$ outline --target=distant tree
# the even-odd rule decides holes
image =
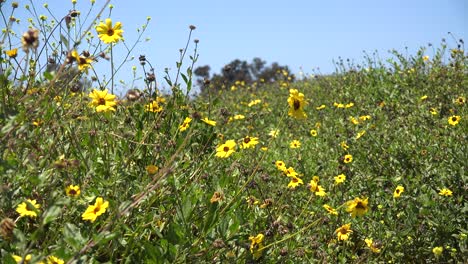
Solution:
[[[197,84],[202,87],[204,79],[205,80],[209,80],[210,78],[210,71],[211,69],[209,65],[204,65],[206,66],[197,67],[194,71],[194,75],[199,77],[199,79],[197,79]]]
[[[211,87],[216,90],[225,89],[232,86],[237,81],[242,81],[248,85],[254,82],[266,82],[264,83],[274,82],[285,78],[286,76],[282,73],[286,72],[288,77],[291,77],[289,69],[287,66],[282,66],[275,62],[265,68],[266,63],[267,62],[257,57],[250,63],[236,59],[225,65],[219,74],[214,74],[210,79],[210,67],[207,65],[199,67],[194,70],[194,73],[197,78],[197,83],[201,88],[202,95],[204,92],[205,87],[203,84],[205,80],[209,80]]]

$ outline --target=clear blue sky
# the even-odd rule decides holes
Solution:
[[[188,33],[188,26],[192,24],[197,27],[192,36],[200,40],[199,47],[200,56],[197,66],[210,65],[213,73],[220,71],[221,67],[236,58],[249,61],[256,56],[270,62],[278,62],[282,65],[287,65],[297,74],[301,68],[307,74],[313,73],[313,69],[320,68],[321,73],[332,73],[334,69],[333,60],[339,57],[352,59],[357,62],[362,61],[364,51],[371,53],[376,49],[382,58],[390,57],[387,52],[391,48],[403,51],[406,46],[413,53],[420,47],[431,43],[438,47],[442,38],[446,38],[451,45],[456,45],[447,32],[452,32],[456,37],[468,41],[468,5],[466,0],[373,0],[353,1],[341,0],[321,1],[301,0],[279,1],[274,0],[266,1],[245,0],[229,1],[162,1],[123,0],[110,2],[115,6],[111,19],[123,22],[124,36],[128,44],[133,43],[137,27],[145,23],[147,15],[152,18],[148,30],[143,37],[151,37],[151,41],[140,43],[134,51],[135,62],[127,65],[118,77],[124,80],[133,65],[138,65],[138,55],[145,54],[155,67],[159,82],[163,83],[162,76],[164,67],[171,68],[171,73],[175,75],[175,62],[178,58],[180,48],[184,47]],[[51,8],[65,13],[72,8],[71,0],[35,1],[40,12],[43,3],[47,2]],[[78,0],[77,8],[85,13],[89,5],[89,0]],[[100,61],[96,67],[110,67],[106,61]],[[101,6],[104,1],[96,0],[96,7]],[[22,6],[29,1],[18,1]],[[433,51],[429,50],[427,55],[431,56]],[[108,15],[105,11],[103,18]]]

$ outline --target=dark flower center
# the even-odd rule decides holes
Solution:
[[[227,152],[231,149],[229,147],[225,146],[223,149],[224,152]]]
[[[108,28],[107,35],[109,36],[113,36],[114,35],[114,31],[111,27],[109,30]]]
[[[106,105],[106,100],[103,98],[99,98],[98,103],[98,105]]]
[[[69,192],[70,195],[76,195],[77,192],[73,189],[72,188]]]
[[[248,137],[244,138],[244,143],[248,143],[252,140]]]
[[[295,99],[294,100],[294,104],[293,102],[294,110],[298,110],[300,107],[300,101]]]
[[[452,121],[455,122],[457,121],[457,118],[456,117],[452,117]]]
[[[93,214],[95,214],[100,211],[100,207],[98,206],[96,207],[95,208],[93,212],[95,213]]]
[[[359,202],[356,204],[356,208],[359,209],[363,209],[363,210],[367,208],[361,203],[363,202]]]

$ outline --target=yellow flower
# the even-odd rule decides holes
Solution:
[[[466,101],[465,97],[461,96],[460,96],[454,101],[459,105],[464,105]]]
[[[186,117],[182,124],[179,126],[179,130],[182,132],[186,130],[190,126],[190,122],[193,120],[189,117]]]
[[[163,111],[163,107],[158,103],[159,102],[155,100],[145,105],[145,111],[148,112],[158,113],[162,111]]]
[[[291,180],[289,184],[288,183],[288,188],[295,189],[298,185],[303,184],[303,180],[295,176],[290,176]]]
[[[304,111],[304,106],[308,104],[305,99],[303,93],[299,93],[298,90],[294,89],[290,89],[289,93],[290,91],[289,97],[287,101],[289,105],[289,108],[288,115],[298,119],[302,119],[307,117],[306,113]]]
[[[450,189],[444,188],[440,190],[439,195],[448,197],[453,195],[452,191]]]
[[[249,238],[250,242],[251,240],[250,251],[253,255],[255,259],[257,259],[261,256],[262,252],[263,248],[262,250],[263,245],[262,244],[264,237],[264,235],[263,234],[259,234],[256,236],[250,236]]]
[[[43,123],[44,122],[40,119],[35,119],[37,120],[33,121],[33,125],[37,127],[41,126]]]
[[[397,186],[393,194],[394,199],[395,198],[399,198],[404,191],[404,187],[400,185],[398,186]]]
[[[341,147],[345,150],[347,150],[349,147],[345,141],[342,141],[340,144]]]
[[[430,108],[430,113],[433,115],[437,115],[438,113],[436,109],[434,108]]]
[[[318,185],[318,177],[316,176],[314,176],[314,180],[313,178],[308,185],[310,191],[316,195],[321,197],[326,196],[326,193],[324,188],[320,185]]]
[[[350,108],[354,106],[354,104],[355,103],[351,102],[347,104],[346,103],[345,108]]]
[[[4,51],[6,55],[10,57],[11,58],[15,58],[17,57],[18,49],[19,48],[15,48],[11,50]]]
[[[207,124],[211,126],[216,126],[216,121],[210,120],[206,117],[200,120]]]
[[[24,258],[24,259],[20,256],[16,255],[12,255],[13,259],[17,262],[15,263],[21,264],[19,263],[25,264],[29,264],[31,260],[32,256],[31,254],[27,254]]]
[[[344,241],[348,240],[349,236],[353,231],[350,229],[351,225],[349,222],[348,224],[342,225],[340,228],[336,229],[335,234],[336,232],[338,240],[343,241]]]
[[[343,174],[339,174],[341,175],[338,175],[334,177],[335,181],[335,185],[338,185],[344,182],[345,182],[346,178],[347,177]]]
[[[448,123],[453,126],[457,125],[461,119],[461,117],[459,116],[454,115],[448,118]]]
[[[80,71],[88,73],[87,72],[89,67],[90,68],[91,66],[91,62],[93,62],[93,59],[90,57],[80,56],[76,50],[73,50],[71,54],[72,58],[77,62],[78,68]]]
[[[33,200],[27,199],[27,201],[22,203],[17,206],[16,211],[16,212],[20,214],[20,218],[21,217],[27,216],[32,218],[37,217],[37,213],[39,208],[40,208],[40,204],[37,204],[36,200]]]
[[[116,101],[116,96],[112,94],[108,93],[107,89],[101,91],[94,89],[88,96],[93,99],[90,105],[96,107],[96,111],[99,112],[115,111],[116,109],[113,107],[117,104]]]
[[[326,105],[323,104],[317,107],[316,106],[316,110],[320,110],[326,108]]]
[[[121,22],[117,22],[113,28],[112,24],[112,20],[109,18],[105,20],[105,24],[101,22],[96,28],[97,33],[98,31],[98,35],[101,40],[102,41],[107,44],[111,43],[115,43],[122,39],[123,37],[123,33],[122,26]]]
[[[356,140],[362,137],[366,132],[365,130],[360,131],[362,132],[358,132],[358,134],[356,136]]]
[[[215,191],[210,200],[210,203],[216,203],[223,199],[223,194],[221,192]]]
[[[236,120],[240,120],[245,118],[245,116],[240,114],[238,114],[233,117],[235,121]]]
[[[345,163],[349,163],[353,161],[353,156],[349,154],[348,154],[344,156],[343,162]]]
[[[253,137],[247,136],[243,138],[242,142],[240,147],[244,149],[251,148],[255,147],[259,142],[257,137]]]
[[[279,132],[279,130],[277,129],[273,129],[269,132],[269,136],[270,136],[274,138],[276,138],[278,136]]]
[[[312,129],[311,131],[310,129],[310,135],[314,137],[316,137],[318,133],[317,134],[317,130]]]
[[[421,99],[419,100],[423,101],[427,99],[428,97],[429,96],[425,95],[419,98]]]
[[[235,148],[236,144],[234,140],[227,140],[225,143],[217,147],[216,151],[217,151],[216,155],[215,155],[216,157],[225,158],[229,157],[234,151],[235,153]]]
[[[423,56],[423,61],[425,62],[429,60],[429,56],[428,55],[424,55],[426,56]]]
[[[284,171],[283,172],[287,175],[285,176],[291,177],[295,177],[299,175],[294,169],[293,167],[290,167],[288,168]]]
[[[251,107],[262,102],[261,101],[260,99],[255,99],[257,100],[253,100],[247,104],[249,105],[247,106]]]
[[[357,216],[361,216],[367,213],[368,209],[368,198],[363,199],[363,200],[357,197],[353,200],[347,202],[346,205],[347,206],[346,211],[350,213],[353,218]]]
[[[81,191],[79,186],[77,185],[70,185],[66,187],[65,192],[66,190],[66,195],[70,197],[78,197],[80,195]]]
[[[147,173],[150,175],[152,175],[156,174],[159,169],[157,166],[151,164],[151,165],[146,166],[146,168],[145,168]]]
[[[299,148],[301,145],[300,141],[296,140],[293,140],[290,144],[290,148],[292,149]]]
[[[50,256],[48,257],[47,258],[47,264],[64,264],[64,260],[61,259],[54,256]]]
[[[327,204],[324,204],[323,206],[327,211],[329,214],[334,215],[338,215],[338,214],[337,210],[333,208]]]
[[[82,219],[85,220],[93,222],[97,219],[97,217],[105,213],[109,205],[109,201],[104,201],[102,197],[97,197],[94,205],[89,205],[85,212],[82,215]]]
[[[351,122],[352,123],[355,125],[359,124],[359,120],[351,116],[350,115],[349,119]]]
[[[286,166],[284,162],[280,160],[277,160],[275,163],[276,166],[278,170],[283,171],[283,172],[287,170]]]
[[[338,103],[334,102],[334,106],[338,108],[343,108],[346,106],[344,104],[340,103]]]
[[[381,250],[379,245],[377,244],[379,243],[375,243],[372,238],[367,238],[366,237],[365,242],[370,250],[375,253],[380,253]]]
[[[371,116],[369,115],[362,115],[364,116],[360,116],[359,119],[359,120],[364,121],[370,120],[371,118]]]
[[[441,256],[443,252],[443,247],[441,246],[437,247],[434,247],[432,250],[433,253],[437,258]]]

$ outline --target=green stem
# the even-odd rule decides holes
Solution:
[[[114,59],[113,54],[113,45],[112,43],[110,47],[111,59],[111,93],[114,94],[114,62],[113,57]]]

